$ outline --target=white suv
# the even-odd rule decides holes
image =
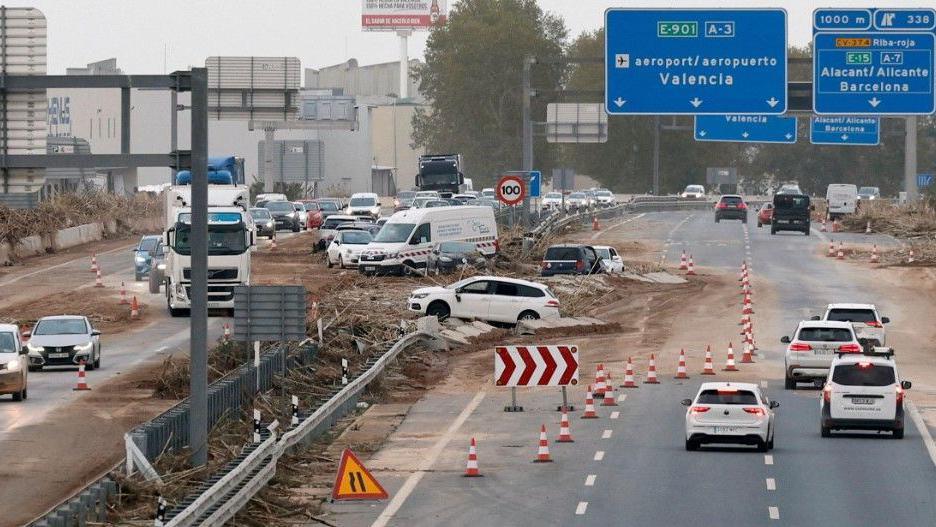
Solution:
[[[841,303],[837,304],[829,304],[825,313],[822,317],[814,317],[815,320],[840,321],[851,322],[859,342],[863,344],[867,342],[869,346],[884,346],[886,342],[886,333],[883,325],[890,322],[890,318],[880,316],[874,304],[862,304]]]
[[[408,308],[412,311],[430,316],[436,316],[441,320],[450,317],[484,320],[514,324],[521,320],[527,320],[559,318],[559,301],[546,285],[523,280],[492,276],[477,276],[457,282],[445,287],[432,287],[415,289],[408,300]]]
[[[694,399],[683,399],[682,404],[688,407],[685,418],[685,450],[697,450],[701,444],[711,443],[755,444],[761,452],[772,449],[774,445],[774,414],[773,409],[779,406],[778,402],[769,400],[756,384],[746,383],[713,382],[703,383]]]
[[[793,339],[788,336],[781,337],[781,343],[788,344],[785,354],[785,389],[795,389],[797,382],[818,382],[828,375],[829,368],[836,353],[862,353],[862,348],[857,339],[852,325],[848,322],[828,321],[804,321],[799,323]]]
[[[899,381],[892,349],[877,347],[868,353],[859,355],[843,354],[833,360],[821,401],[821,437],[831,437],[831,430],[846,429],[890,431],[897,440],[904,437],[904,391],[911,387],[910,381]]]

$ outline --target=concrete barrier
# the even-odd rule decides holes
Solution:
[[[104,239],[105,234],[117,232],[117,223],[113,219],[103,223],[94,223],[76,226],[60,230],[51,235],[37,235],[25,237],[18,242],[14,248],[8,243],[0,243],[0,265],[8,265],[15,259],[55,252],[88,243]]]

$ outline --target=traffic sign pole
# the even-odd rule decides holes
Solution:
[[[907,196],[908,202],[913,203],[919,198],[919,190],[917,184],[917,116],[907,116],[906,121],[905,144],[905,168],[904,186]]]

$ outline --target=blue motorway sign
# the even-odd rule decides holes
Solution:
[[[814,42],[814,78],[813,89],[814,109],[818,114],[849,115],[862,114],[885,115],[931,114],[936,110],[936,82],[934,78],[934,46],[936,42],[936,10],[925,8],[905,9],[816,9],[813,14]]]
[[[541,193],[541,184],[542,176],[540,171],[531,171],[530,175],[528,193],[528,197],[532,198],[536,198],[540,197]]]
[[[918,188],[927,188],[933,185],[935,175],[931,173],[921,173],[917,175],[917,184]]]
[[[701,115],[695,117],[694,136],[696,141],[716,141],[770,143],[795,143],[797,139],[797,119],[793,117],[782,117],[767,115]]]
[[[787,105],[787,15],[784,9],[646,9],[613,8],[605,11],[605,60],[606,64],[605,107],[610,115],[670,114],[783,114]]]
[[[839,116],[811,117],[810,136],[811,144],[830,145],[878,145],[880,141],[880,119],[876,117]]]

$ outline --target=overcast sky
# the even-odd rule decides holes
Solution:
[[[340,63],[354,56],[362,64],[394,61],[399,59],[399,46],[393,33],[367,33],[360,30],[361,4],[358,0],[4,0],[8,7],[37,7],[46,15],[49,27],[49,73],[60,74],[68,67],[75,67],[106,58],[117,57],[119,66],[127,73],[162,73],[168,46],[168,71],[203,65],[206,57],[214,55],[298,56],[304,67],[318,67]],[[538,0],[541,7],[563,17],[572,36],[602,26],[604,9],[614,6],[643,7],[678,5],[682,7],[702,7],[725,6],[720,0],[641,1],[637,0]],[[796,45],[807,44],[811,35],[811,12],[817,7],[855,7],[855,1],[829,0],[776,0],[772,2],[735,0],[732,7],[785,7],[789,14],[789,40]],[[878,1],[873,7],[933,7],[933,0]],[[422,57],[426,34],[418,33],[410,39],[410,57]]]

